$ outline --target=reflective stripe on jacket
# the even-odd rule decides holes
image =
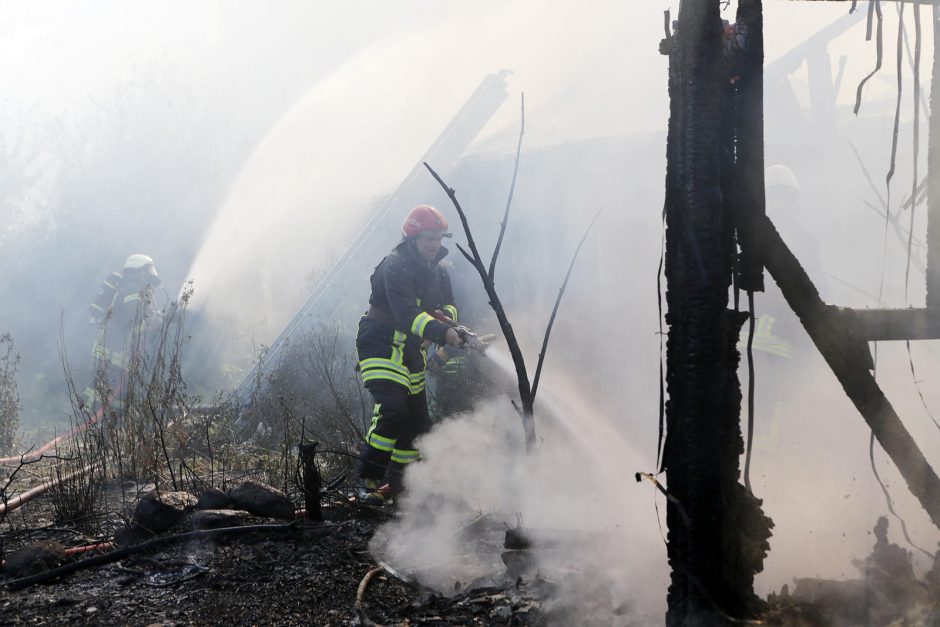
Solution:
[[[437,309],[448,309],[456,318],[456,308],[453,303],[453,293],[448,273],[440,262],[447,254],[447,249],[443,247],[433,265],[420,258],[413,240],[404,240],[377,265],[371,277],[372,292],[369,301],[371,305],[389,314],[396,322],[396,328],[418,338],[426,339],[443,345],[448,326],[432,317],[429,313]]]
[[[426,353],[421,346],[423,338],[443,345],[448,326],[427,313],[441,308],[455,320],[457,315],[450,280],[446,270],[440,262],[448,252],[442,248],[435,263],[430,264],[420,259],[413,241],[405,240],[396,247],[376,268],[371,278],[372,290],[370,306],[382,312],[381,316],[367,315],[361,319],[356,343],[363,382],[367,385],[371,382],[385,380],[399,384],[413,394],[423,393],[425,388]]]

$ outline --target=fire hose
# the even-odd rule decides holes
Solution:
[[[8,512],[16,509],[62,482],[68,481],[78,476],[82,475],[98,466],[102,462],[95,462],[65,475],[54,477],[43,481],[40,485],[23,492],[17,496],[0,503],[0,517]]]
[[[98,422],[103,418],[106,405],[101,405],[96,412],[83,423],[76,426],[67,433],[57,437],[44,444],[36,450],[28,451],[20,455],[0,458],[0,465],[8,465],[18,463],[29,462],[38,460],[43,454],[55,448],[58,444],[71,438]],[[115,397],[115,391],[110,391],[107,398],[108,404]]]

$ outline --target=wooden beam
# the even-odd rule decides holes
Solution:
[[[940,339],[940,310],[919,308],[895,309],[852,309],[827,305],[827,316],[832,318],[831,324],[855,339],[865,341],[884,341]]]
[[[872,360],[867,344],[843,324],[846,316],[856,315],[859,320],[866,320],[867,314],[857,311],[853,314],[835,313],[838,309],[823,303],[816,288],[801,265],[782,239],[770,219],[765,218],[760,225],[764,265],[780,288],[789,306],[795,313],[839,381],[847,395],[870,427],[875,437],[896,466],[913,494],[919,501],[935,525],[940,529],[940,480],[909,433],[872,375]],[[897,326],[896,314],[886,314],[884,310],[876,312],[873,318],[885,318]]]

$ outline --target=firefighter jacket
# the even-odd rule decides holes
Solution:
[[[92,324],[101,324],[109,314],[109,312],[113,304],[115,295],[122,281],[122,274],[118,272],[112,272],[103,282],[95,299],[90,306],[90,316]]]
[[[448,273],[440,262],[448,253],[447,249],[442,247],[435,261],[431,264],[421,259],[412,240],[404,240],[377,266],[371,278],[372,293],[369,300],[370,305],[391,316],[396,323],[395,327],[416,338],[426,339],[441,345],[445,344],[445,335],[449,327],[428,313],[441,309],[456,321],[456,308],[453,304],[453,293]]]
[[[97,359],[102,359],[121,369],[126,369],[126,356],[142,347],[144,328],[155,314],[153,305],[154,301],[152,288],[148,283],[132,280],[121,279],[115,283],[115,273],[105,282],[114,285],[111,301],[101,308],[106,312],[100,321],[96,340],[91,353]],[[104,287],[95,302],[99,305],[104,293]]]
[[[434,262],[429,264],[420,257],[412,240],[404,240],[379,263],[371,277],[370,312],[361,319],[357,341],[361,370],[364,383],[380,380],[389,380],[408,388],[413,395],[424,391],[426,356],[421,346],[423,340],[443,345],[448,327],[428,313],[440,309],[453,320],[457,321],[457,310],[453,302],[453,293],[448,273],[440,262],[449,252],[443,247]]]

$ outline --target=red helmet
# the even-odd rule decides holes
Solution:
[[[444,237],[449,237],[447,220],[437,208],[429,205],[418,205],[411,210],[406,217],[402,227],[402,233],[405,238],[413,238],[423,234],[431,234]]]

